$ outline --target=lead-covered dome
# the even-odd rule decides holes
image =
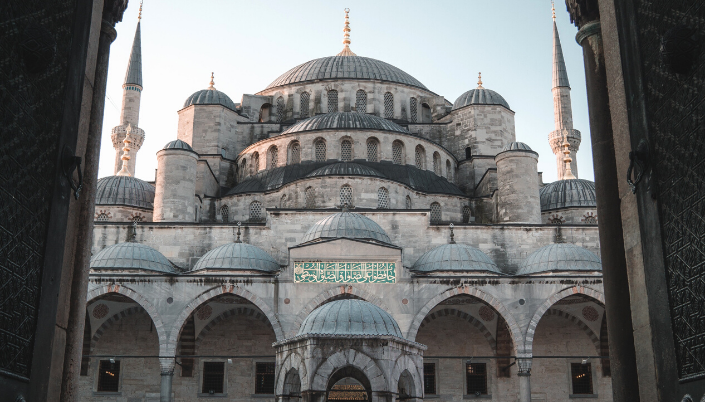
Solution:
[[[389,120],[376,116],[362,113],[352,112],[333,112],[312,117],[301,121],[288,128],[282,134],[321,130],[341,129],[356,130],[369,130],[388,131],[409,134],[409,131]]]
[[[370,167],[351,162],[338,162],[340,163],[335,163],[321,167],[306,175],[306,177],[331,176],[368,176],[385,178],[385,176],[378,171]]]
[[[453,110],[459,109],[471,105],[499,105],[511,110],[506,100],[501,95],[494,91],[484,88],[476,88],[468,91],[459,96],[454,103],[452,109]]]
[[[195,152],[191,146],[187,143],[181,140],[177,139],[169,142],[163,148],[163,150],[174,149],[178,149],[185,150],[193,152]]]
[[[512,151],[529,151],[534,152],[528,145],[522,142],[513,142],[508,144],[499,152]]]
[[[302,243],[317,240],[341,238],[369,240],[391,244],[391,240],[384,230],[375,222],[369,218],[360,214],[349,212],[340,212],[327,217],[315,223],[306,233],[303,237]]]
[[[98,180],[96,194],[96,205],[116,205],[149,209],[153,209],[155,190],[154,186],[142,180],[129,176],[108,176]]]
[[[407,85],[428,90],[423,84],[409,74],[394,66],[379,60],[355,55],[356,56],[330,56],[309,61],[291,69],[272,82],[264,91],[281,86],[319,80],[336,79],[373,80],[385,81]]]
[[[274,273],[279,271],[280,267],[276,260],[263,250],[255,246],[245,243],[230,243],[218,247],[208,252],[200,258],[191,271],[192,272],[203,270],[230,271],[259,271],[269,273]]]
[[[105,248],[94,255],[91,259],[90,264],[90,268],[96,270],[140,270],[157,272],[162,273],[177,273],[170,261],[160,252],[148,246],[134,242],[125,242],[116,244]]]
[[[589,180],[577,179],[561,180],[550,183],[540,188],[540,202],[542,211],[574,207],[581,207],[596,208],[596,200],[595,183]]]
[[[236,106],[232,100],[224,93],[213,88],[210,88],[198,91],[189,96],[184,103],[183,108],[186,108],[192,105],[220,105],[232,110],[235,112]]]
[[[482,251],[474,247],[461,244],[452,243],[443,245],[436,247],[425,253],[415,262],[411,269],[420,273],[425,273],[439,271],[470,272],[480,272],[501,273],[496,264]]]
[[[558,243],[542,247],[531,254],[521,263],[517,273],[519,275],[528,275],[536,273],[558,271],[602,271],[601,261],[598,256],[586,249],[569,243]]]
[[[333,301],[325,304],[312,311],[306,318],[299,329],[297,335],[331,335],[336,336],[340,335],[347,336],[351,335],[374,336],[394,336],[403,338],[400,328],[392,316],[381,308],[364,300],[354,299],[346,299]]]

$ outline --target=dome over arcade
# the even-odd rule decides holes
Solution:
[[[242,271],[260,271],[268,273],[274,273],[280,271],[280,265],[267,252],[255,246],[246,243],[238,242],[223,245],[211,250],[201,257],[190,272],[205,270]]]
[[[234,111],[236,107],[235,103],[224,93],[215,89],[212,74],[210,85],[207,89],[199,90],[188,97],[184,103],[183,108],[186,108],[193,105],[221,105]]]
[[[544,272],[561,271],[601,271],[602,269],[600,258],[589,250],[569,243],[556,243],[541,248],[530,254],[520,265],[516,275],[527,275]]]
[[[482,272],[501,273],[496,264],[482,251],[474,247],[461,244],[452,243],[436,247],[425,253],[414,263],[411,270],[421,273],[426,273],[438,271],[471,272],[469,271]]]
[[[153,209],[155,190],[154,186],[144,181],[131,176],[108,176],[98,180],[96,194],[96,205],[116,205],[149,209]]]
[[[392,316],[381,308],[364,300],[354,299],[346,299],[329,302],[319,307],[310,313],[302,323],[297,335],[338,335],[347,336],[351,335],[374,336],[394,336],[403,338],[400,328]]]
[[[340,163],[335,163],[321,167],[306,175],[306,177],[331,176],[365,176],[380,177],[384,178],[385,176],[378,171],[370,167],[351,162],[338,162]]]
[[[521,151],[530,151],[534,152],[528,145],[522,142],[513,142],[508,144],[499,152],[512,151],[516,150]]]
[[[493,90],[487,89],[482,86],[481,73],[478,78],[478,87],[470,90],[464,93],[457,98],[453,105],[452,110],[456,110],[471,105],[499,105],[511,110],[506,100],[499,94]]]
[[[288,128],[282,134],[298,133],[309,131],[342,129],[355,130],[369,130],[388,131],[409,134],[409,131],[395,123],[384,118],[373,115],[355,112],[333,112],[312,117],[301,121]]]
[[[140,270],[171,274],[176,273],[176,270],[169,260],[160,252],[148,246],[134,242],[124,242],[107,247],[95,254],[91,259],[90,264],[90,268],[96,270]]]
[[[191,146],[187,143],[181,140],[177,139],[169,142],[163,148],[163,150],[172,149],[178,149],[185,150],[193,152],[195,152]]]
[[[391,240],[384,230],[375,222],[371,219],[363,215],[350,212],[341,212],[329,216],[315,223],[306,233],[303,237],[302,243],[317,240],[341,238],[368,240],[391,244]]]
[[[577,179],[571,179],[569,180],[560,180],[547,184],[540,189],[540,195],[541,211],[547,211],[564,208],[577,207],[581,207],[596,208],[596,198],[595,183],[589,180]]]

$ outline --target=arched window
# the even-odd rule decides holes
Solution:
[[[318,162],[325,162],[327,159],[327,151],[326,144],[325,140],[321,139],[317,139],[314,145],[315,155],[315,161]]]
[[[280,208],[285,208],[287,204],[287,195],[285,194],[281,196],[280,203]]]
[[[338,91],[336,90],[329,90],[327,93],[328,109],[328,113],[338,112]]]
[[[268,152],[267,168],[269,169],[273,169],[277,167],[278,163],[278,150],[277,146],[271,146]]]
[[[305,208],[310,209],[316,208],[315,207],[315,191],[312,186],[305,189]]]
[[[300,163],[301,159],[301,152],[300,143],[297,141],[292,141],[290,147],[289,164],[296,164]]]
[[[285,106],[285,102],[283,97],[279,97],[277,100],[276,111],[277,109],[277,122],[281,122],[284,118]]]
[[[422,122],[424,123],[428,123],[432,122],[432,118],[431,109],[428,104],[424,103],[422,105]]]
[[[406,197],[405,204],[405,208],[408,209],[412,209],[412,201],[410,196],[408,194]]]
[[[434,173],[438,176],[441,176],[441,160],[440,155],[438,152],[434,152],[433,157],[433,169]]]
[[[341,187],[340,192],[340,205],[343,206],[352,206],[353,196],[353,192],[352,187],[346,184]]]
[[[254,201],[250,204],[249,213],[249,221],[252,222],[260,222],[264,220],[263,217],[262,204],[258,201]]]
[[[463,223],[469,223],[470,221],[471,215],[471,211],[469,206],[464,206],[462,210],[462,213]]]
[[[258,122],[268,122],[270,121],[271,109],[271,104],[267,103],[266,103],[261,106]]]
[[[583,218],[583,222],[586,224],[597,224],[597,217],[591,212],[587,212],[584,216]]]
[[[453,180],[452,173],[452,166],[450,161],[448,159],[446,162],[446,178],[448,181],[452,181]]]
[[[259,158],[259,154],[258,152],[254,152],[252,159],[250,169],[251,167],[251,174],[256,174],[259,170],[260,165]]]
[[[384,117],[388,119],[390,119],[394,117],[394,98],[392,94],[393,93],[387,92],[384,95]]]
[[[441,222],[441,207],[439,203],[435,202],[430,205],[430,220],[432,224],[436,224]]]
[[[247,175],[247,170],[246,172],[247,167],[247,163],[246,158],[243,158],[241,161],[240,165],[239,174],[239,181],[243,181]]]
[[[425,150],[422,145],[417,145],[415,149],[415,164],[417,168],[421,169],[425,169]]]
[[[379,162],[379,141],[375,138],[371,138],[367,140],[367,160],[371,162]]]
[[[395,140],[392,145],[392,151],[393,163],[396,164],[400,164],[398,165],[404,164],[404,146],[402,142],[398,140]]]
[[[356,92],[356,111],[359,113],[366,113],[367,109],[367,95],[365,91],[361,89]]]
[[[108,213],[104,212],[99,212],[101,213],[96,214],[95,221],[103,222],[111,220],[110,219],[110,217]]]
[[[387,189],[381,186],[378,190],[378,209],[389,209],[389,193]]]
[[[410,121],[413,122],[417,122],[417,113],[418,115],[417,99],[413,97],[411,98],[410,99]]]
[[[301,118],[305,118],[309,117],[309,109],[310,93],[308,92],[304,92],[300,94],[300,116]]]
[[[352,153],[352,143],[351,141],[346,139],[341,142],[341,160],[344,162],[349,162],[353,160]]]
[[[142,215],[138,213],[131,216],[129,220],[132,222],[140,222],[144,221],[144,216],[142,216]]]
[[[220,209],[220,213],[222,218],[222,222],[226,223],[229,222],[229,208],[227,205],[223,205]]]
[[[472,151],[471,147],[466,147],[465,150],[465,158],[467,159],[471,159],[472,155]]]

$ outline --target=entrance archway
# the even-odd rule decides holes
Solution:
[[[363,372],[357,368],[352,366],[347,366],[338,370],[330,376],[326,392],[326,400],[333,402],[369,402],[372,400],[371,395],[371,385],[369,380]]]

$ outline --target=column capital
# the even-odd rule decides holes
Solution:
[[[175,367],[175,358],[159,358],[160,363],[161,373],[163,376],[166,375],[173,375]]]
[[[600,20],[595,20],[597,21],[592,21],[585,24],[581,27],[576,35],[576,42],[580,45],[582,45],[582,41],[587,38],[591,37],[595,35],[601,35],[601,29]]]
[[[516,361],[518,369],[518,376],[530,376],[531,374],[532,359],[530,358],[517,358]]]

